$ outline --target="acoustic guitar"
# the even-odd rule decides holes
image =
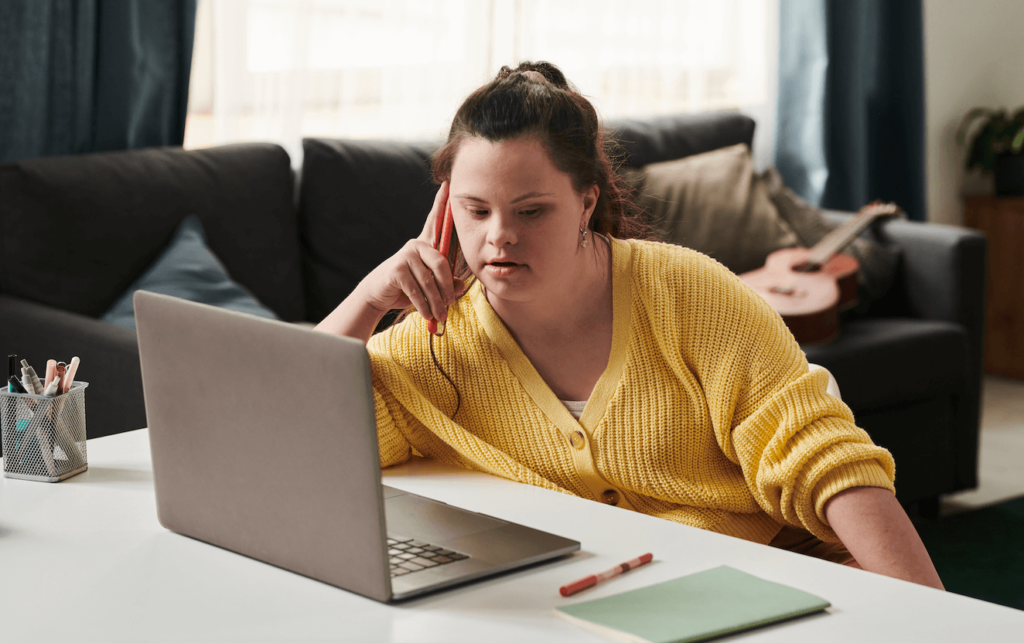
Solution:
[[[902,210],[893,203],[874,202],[863,207],[851,220],[828,234],[812,248],[785,248],[771,253],[762,268],[738,276],[767,301],[781,316],[799,343],[809,345],[829,343],[836,338],[839,328],[839,312],[857,304],[857,272],[860,264],[854,257],[840,252],[877,218],[901,215]]]

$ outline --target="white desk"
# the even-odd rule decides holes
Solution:
[[[56,485],[2,478],[0,492],[0,639],[7,641],[429,641],[598,641],[605,640],[555,616],[553,607],[616,593],[724,564],[822,596],[834,604],[826,613],[736,636],[727,640],[785,641],[987,641],[1024,639],[1024,612],[945,593],[679,525],[619,509],[427,461],[414,462],[385,472],[389,485],[580,540],[583,550],[570,558],[394,606],[383,605],[333,587],[164,530],[157,522],[146,430],[89,441],[90,471]],[[557,594],[558,586],[648,551],[655,554],[654,563],[566,600]]]

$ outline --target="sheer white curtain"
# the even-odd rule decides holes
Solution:
[[[298,161],[303,136],[350,138],[433,139],[443,137],[458,105],[472,90],[491,79],[502,64],[514,65],[522,60],[547,60],[558,65],[594,104],[604,119],[739,108],[759,121],[755,152],[760,159],[771,159],[776,93],[778,0],[406,0],[200,0],[185,146],[194,147],[255,140],[279,142]]]

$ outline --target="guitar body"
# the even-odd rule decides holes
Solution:
[[[835,253],[816,270],[804,272],[796,269],[809,261],[812,250],[805,248],[786,248],[770,254],[764,267],[738,276],[760,295],[780,314],[798,342],[802,344],[820,344],[832,341],[839,332],[839,312],[856,304],[856,274],[860,264],[852,256]]]
[[[839,331],[839,312],[857,304],[857,289],[856,276],[859,266],[857,259],[839,252],[876,218],[899,216],[903,211],[893,203],[886,204],[876,201],[865,206],[845,224],[829,233],[812,248],[787,248],[771,253],[762,268],[738,276],[757,292],[780,314],[798,342],[802,344],[817,344],[831,342]]]

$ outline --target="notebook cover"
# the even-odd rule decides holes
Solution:
[[[556,608],[558,612],[585,627],[629,641],[660,643],[678,643],[704,640],[823,610],[831,605],[828,601],[800,590],[759,578],[727,566],[720,567],[608,597]]]

